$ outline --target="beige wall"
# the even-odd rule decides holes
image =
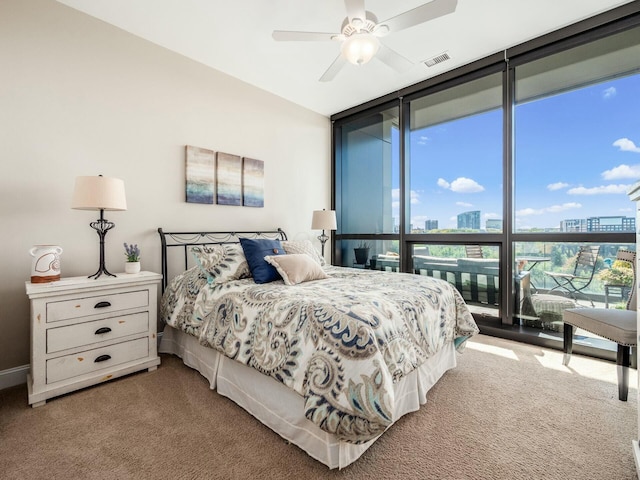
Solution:
[[[106,237],[106,267],[115,273],[123,270],[123,241],[141,245],[143,270],[160,271],[160,248],[157,228],[225,230],[283,227],[291,238],[312,238],[319,234],[310,230],[312,210],[330,206],[330,123],[328,119],[50,0],[1,0],[0,5],[0,261],[0,371],[29,364],[29,306],[24,283],[30,276],[31,258],[27,252],[33,244],[58,244],[65,250],[61,257],[62,276],[93,274],[98,264],[98,236],[88,225],[99,213],[69,209],[75,176],[101,174],[124,179],[129,210],[104,215],[117,225]],[[254,208],[188,204],[184,200],[184,146],[188,144],[259,159],[265,161],[265,208]]]

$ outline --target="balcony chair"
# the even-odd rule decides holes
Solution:
[[[556,284],[549,292],[557,291],[558,293],[565,292],[572,298],[577,301],[577,294],[581,295],[591,302],[591,306],[594,306],[593,300],[583,292],[591,283],[595,274],[597,260],[601,246],[590,246],[584,245],[580,247],[572,273],[551,272],[545,271],[544,273],[553,279]]]
[[[568,365],[572,354],[573,332],[574,327],[582,329],[615,342],[618,344],[617,355],[618,394],[621,401],[627,401],[628,393],[628,381],[630,362],[630,347],[637,347],[637,312],[635,263],[636,253],[624,250],[620,250],[617,255],[617,259],[631,263],[633,270],[633,284],[625,310],[600,308],[576,308],[568,309],[563,312],[564,330],[564,353],[563,364]]]
[[[465,250],[467,259],[468,258],[475,258],[480,259],[484,258],[482,250],[480,245],[471,245],[467,244],[469,245],[465,245]]]

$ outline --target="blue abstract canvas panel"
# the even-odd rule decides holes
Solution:
[[[220,205],[235,205],[240,206],[242,203],[242,159],[240,156],[218,152],[217,155],[217,165],[216,169],[217,179],[216,185],[217,189],[216,203]]]
[[[215,152],[211,150],[186,145],[186,202],[192,203],[214,204],[215,174]]]
[[[264,161],[248,158],[243,158],[243,205],[249,207],[264,207]]]

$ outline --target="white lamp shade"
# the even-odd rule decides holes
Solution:
[[[336,230],[337,226],[336,216],[335,211],[331,210],[317,210],[313,212],[312,223],[312,229],[317,230]]]
[[[351,63],[357,65],[361,65],[370,61],[377,52],[380,46],[380,43],[377,37],[370,33],[366,32],[361,32],[357,33],[354,33],[345,39],[342,44],[341,51],[344,57]]]
[[[127,209],[124,183],[121,179],[99,176],[80,176],[76,178],[71,207],[72,209],[89,210],[104,210],[121,211]]]

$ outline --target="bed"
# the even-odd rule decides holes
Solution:
[[[256,232],[166,232],[158,228],[162,245],[163,294],[160,311],[164,327],[159,352],[178,355],[186,365],[199,371],[218,393],[231,399],[271,429],[330,468],[344,468],[359,458],[397,419],[426,403],[428,390],[450,369],[456,367],[456,352],[463,350],[465,341],[479,331],[460,293],[446,281],[417,275],[328,266],[308,240],[289,241],[283,230]]]

